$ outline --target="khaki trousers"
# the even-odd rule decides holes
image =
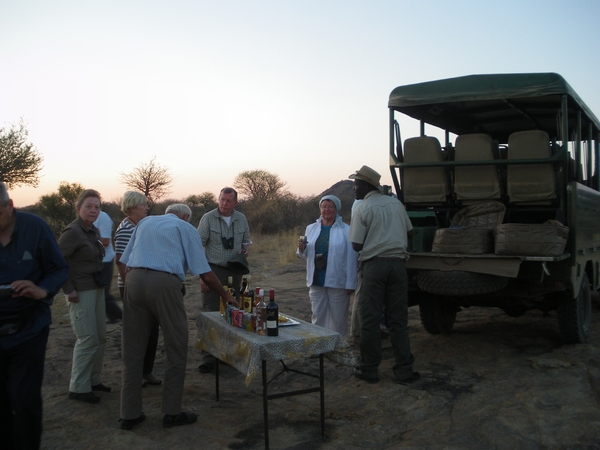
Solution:
[[[91,392],[91,386],[99,384],[106,343],[106,322],[104,292],[103,288],[79,291],[79,303],[68,302],[71,324],[77,338],[74,349],[71,376],[69,390],[76,393],[84,393]]]
[[[187,360],[188,338],[188,324],[183,299],[183,282],[173,274],[145,269],[134,269],[127,274],[123,304],[123,328],[122,341],[123,363],[121,399],[121,418],[130,420],[138,418],[142,412],[142,382],[144,358],[153,323],[157,320],[162,330],[167,360],[163,386],[162,403],[162,413],[172,415],[176,415],[182,412],[182,400]]]

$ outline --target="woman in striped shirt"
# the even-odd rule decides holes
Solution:
[[[121,209],[126,216],[116,230],[114,239],[115,245],[115,258],[118,271],[118,284],[120,293],[122,300],[124,297],[124,292],[125,280],[127,273],[126,265],[120,262],[120,258],[128,244],[135,228],[139,221],[146,217],[148,212],[148,202],[146,196],[136,191],[126,191],[122,200]],[[155,357],[158,343],[159,326],[157,321],[152,328],[148,343],[144,360],[144,368],[143,372],[144,384],[158,385],[162,383],[162,380],[156,379],[152,374]]]

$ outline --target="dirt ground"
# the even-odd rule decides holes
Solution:
[[[496,449],[600,449],[600,346],[599,311],[595,303],[593,314],[593,333],[588,343],[581,345],[562,345],[555,313],[530,312],[521,318],[510,318],[498,309],[472,308],[459,313],[455,327],[450,334],[433,336],[425,332],[420,323],[417,306],[410,309],[409,324],[412,348],[422,380],[408,387],[393,384],[391,367],[393,359],[389,341],[384,339],[384,360],[380,369],[381,382],[372,386],[351,376],[351,368],[325,360],[325,394],[326,410],[325,439],[320,434],[318,393],[269,401],[270,449],[369,449],[373,448]],[[43,449],[264,449],[263,431],[262,386],[258,377],[246,388],[242,374],[227,365],[221,369],[220,402],[215,402],[215,375],[198,373],[199,351],[194,346],[196,338],[196,316],[200,313],[198,281],[189,278],[185,301],[189,319],[190,340],[183,407],[200,415],[196,425],[162,429],[161,386],[144,388],[144,411],[148,419],[130,431],[120,430],[118,421],[121,374],[121,323],[109,324],[102,382],[114,390],[110,393],[100,393],[102,400],[99,405],[89,405],[67,399],[72,353],[75,341],[62,295],[55,299],[43,390],[44,418]],[[311,320],[303,261],[296,261],[284,267],[270,267],[268,254],[258,259],[251,256],[252,285],[276,290],[280,311],[303,320]],[[273,390],[314,385],[312,379],[287,373],[273,382]],[[302,358],[285,362],[291,367],[312,371],[318,369],[318,358]],[[165,366],[165,355],[161,338],[153,374],[162,379]]]

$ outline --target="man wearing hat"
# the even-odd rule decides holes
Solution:
[[[408,287],[407,275],[404,263],[408,256],[406,248],[408,239],[412,234],[412,225],[401,202],[395,198],[381,194],[380,174],[368,166],[362,167],[348,178],[353,179],[356,199],[364,199],[354,210],[349,233],[349,238],[355,251],[359,252],[359,261],[362,272],[362,282],[359,307],[361,323],[360,350],[360,365],[354,369],[354,376],[369,383],[379,382],[378,367],[382,359],[380,324],[382,308],[385,308],[390,328],[390,338],[396,363],[393,368],[395,382],[402,384],[412,383],[420,378],[420,374],[413,371],[414,357],[411,353],[407,327],[408,311],[407,291]]]
[[[245,215],[235,209],[237,202],[237,191],[229,186],[221,190],[218,199],[218,207],[204,215],[201,219],[197,229],[203,244],[210,267],[222,284],[226,284],[229,276],[233,277],[233,286],[237,293],[241,287],[242,275],[249,273],[246,257],[248,253],[248,247],[251,243],[249,226]],[[219,311],[219,294],[201,283],[201,302],[203,311]],[[201,355],[203,361],[198,368],[199,372],[204,373],[213,372],[215,365],[215,357],[204,350]]]

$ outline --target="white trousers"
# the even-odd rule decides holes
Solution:
[[[77,338],[74,350],[71,377],[69,391],[77,393],[91,392],[91,386],[100,383],[100,374],[102,367],[106,343],[106,323],[104,293],[104,288],[91,290],[79,291],[79,303],[69,303],[69,311],[72,327]]]
[[[348,317],[350,296],[345,289],[331,288],[316,286],[309,287],[309,295],[311,303],[312,316],[311,319],[313,324],[338,332],[345,338],[348,334]]]

